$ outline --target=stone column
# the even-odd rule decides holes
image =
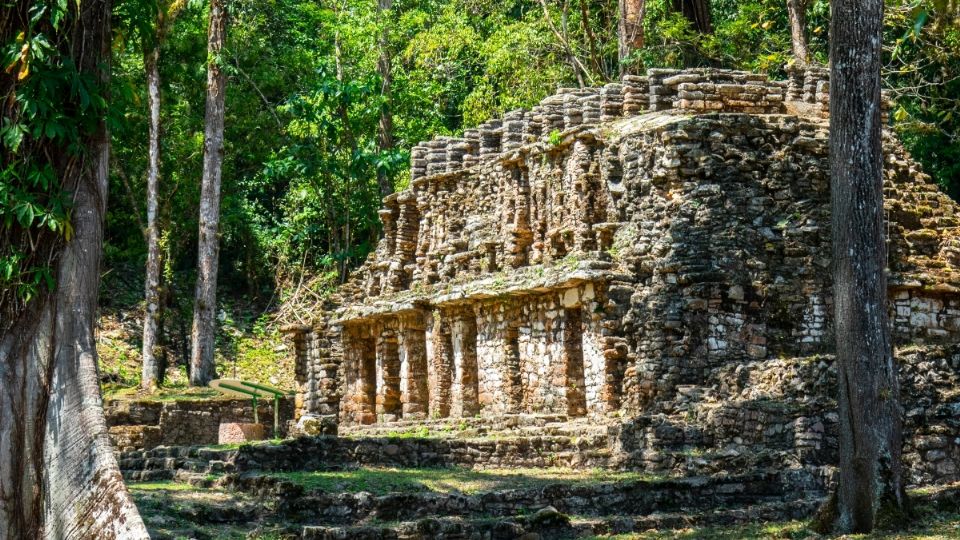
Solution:
[[[373,424],[376,420],[375,407],[377,390],[375,342],[372,337],[371,331],[368,325],[355,324],[344,328],[342,335],[342,339],[344,351],[344,382],[346,399],[344,401],[341,413],[345,421],[350,421],[362,424]]]
[[[314,337],[313,329],[307,325],[289,325],[282,328],[281,332],[291,336],[294,346],[295,369],[294,373],[297,386],[295,400],[295,411],[296,418],[313,413],[312,400],[315,385],[311,373],[311,344]]]
[[[508,254],[508,261],[511,267],[518,268],[528,264],[528,250],[533,243],[534,236],[530,223],[530,200],[529,171],[516,167],[511,169],[508,174],[512,177],[512,188],[514,191],[512,208],[507,209],[513,214],[509,216],[510,222],[508,229],[509,236],[506,247]]]
[[[396,421],[401,417],[400,362],[397,332],[394,328],[395,321],[391,321],[388,326],[383,327],[376,341],[376,372],[377,382],[376,409],[377,415],[387,422]]]
[[[502,121],[498,119],[492,119],[478,126],[479,134],[479,156],[481,160],[492,159],[500,153],[502,141]]]
[[[676,86],[672,87],[664,84],[664,80],[681,72],[680,70],[672,69],[649,69],[647,73],[649,98],[649,109],[652,111],[658,111],[667,110],[673,108],[673,103],[676,92]]]
[[[409,191],[405,191],[397,194],[397,201],[399,205],[399,215],[397,221],[395,247],[392,260],[389,267],[387,278],[387,283],[390,291],[395,292],[403,290],[409,286],[415,265],[420,223],[420,213],[418,208],[416,195]]]
[[[432,356],[430,360],[431,365],[429,386],[430,402],[430,416],[436,418],[444,418],[450,416],[453,367],[453,348],[451,332],[449,321],[435,312],[432,335]]]
[[[563,361],[565,372],[565,396],[567,415],[573,417],[586,415],[586,385],[584,368],[582,307],[565,308],[563,319]]]
[[[295,374],[297,385],[297,392],[295,400],[295,418],[297,424],[293,431],[308,435],[336,435],[339,422],[341,393],[339,371],[343,356],[341,333],[340,327],[331,327],[325,322],[320,322],[314,327],[303,325],[293,325],[282,328],[282,332],[293,334],[296,357]]]
[[[515,321],[510,321],[504,329],[502,346],[504,362],[502,366],[504,386],[503,390],[506,400],[506,413],[517,413],[522,410],[524,393],[520,361],[519,328]]]
[[[646,76],[628,75],[623,75],[624,93],[624,99],[623,104],[624,116],[633,116],[641,113],[649,108],[649,84]]]
[[[426,176],[428,163],[427,156],[430,149],[429,147],[423,144],[415,145],[411,150],[411,181]]]
[[[469,417],[477,415],[480,411],[478,382],[479,382],[477,358],[477,319],[473,309],[468,307],[456,313],[452,329],[452,338],[454,369],[454,375],[451,410],[453,416],[462,417]]]
[[[427,364],[428,360],[427,353],[425,327],[425,314],[417,311],[415,314],[402,316],[400,322],[401,340],[400,347],[402,415],[406,419],[427,419],[429,404],[429,385]]]
[[[623,116],[623,85],[616,83],[610,83],[603,86],[600,90],[600,121],[607,122]]]

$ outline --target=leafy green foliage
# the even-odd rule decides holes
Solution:
[[[373,248],[379,233],[377,174],[386,175],[397,189],[407,186],[409,148],[436,135],[452,135],[513,108],[532,106],[559,86],[602,83],[618,78],[616,2],[556,0],[542,4],[536,0],[395,0],[391,10],[379,13],[375,1],[233,0],[226,50],[219,60],[228,74],[221,250],[221,282],[229,292],[278,301],[304,294],[314,303]],[[894,126],[926,170],[957,197],[960,176],[958,131],[960,33],[955,4],[936,0],[887,0],[887,85],[895,91]],[[161,228],[164,236],[165,278],[174,293],[167,307],[189,307],[194,272],[206,72],[206,6],[190,0],[173,23],[161,48],[162,113]],[[645,46],[625,60],[625,68],[709,66],[755,70],[781,76],[790,56],[789,26],[784,0],[712,0],[713,34],[700,34],[665,0],[648,0],[645,21]],[[108,264],[112,267],[143,267],[144,241],[132,232],[140,228],[147,156],[147,122],[143,54],[158,7],[155,0],[124,0],[116,7],[121,23],[115,48],[113,98],[114,171],[107,241]],[[51,227],[66,236],[67,200],[40,193],[48,177],[36,172],[30,181],[20,170],[16,186],[29,187],[29,196],[0,191],[3,201],[16,197],[16,209],[5,202],[0,218]],[[72,138],[77,131],[40,105],[50,92],[37,89],[36,122],[0,125],[5,148],[14,148],[35,136]],[[814,60],[825,64],[828,57],[829,1],[810,0],[807,35]],[[392,114],[394,147],[381,148],[378,142],[381,116],[387,106]],[[377,66],[382,53],[388,57],[393,81],[386,96]],[[36,278],[18,261],[19,280]],[[14,44],[4,50],[8,60],[19,51]],[[8,268],[16,253],[7,250]]]
[[[885,79],[896,103],[893,113],[894,125],[912,155],[924,165],[924,169],[955,198],[960,198],[960,92],[960,9],[956,4],[937,0],[888,0],[886,14],[885,52],[889,58]]]
[[[302,486],[306,489],[335,493],[369,492],[376,496],[399,492],[403,493],[430,491],[440,493],[459,493],[470,494],[509,489],[534,489],[561,482],[577,486],[584,486],[609,482],[652,481],[654,477],[645,473],[612,471],[597,469],[539,468],[520,468],[475,470],[457,467],[408,469],[364,467],[359,469],[343,471],[294,472],[271,474],[271,476],[283,479]]]
[[[715,31],[711,34],[699,34],[681,14],[672,11],[670,0],[652,0],[647,3],[647,16],[645,20],[646,45],[629,58],[627,64],[641,68],[710,66],[743,69],[782,75],[784,67],[791,58],[791,45],[786,6],[784,0],[754,0],[747,2],[728,0],[715,0],[710,4]],[[811,0],[808,10],[808,37],[815,61],[823,63],[827,62],[827,33],[829,17],[829,4],[827,0]]]
[[[38,294],[54,288],[51,266],[61,240],[69,241],[73,234],[71,222],[72,188],[64,179],[76,176],[67,172],[83,165],[82,159],[86,142],[97,132],[106,109],[106,102],[93,74],[81,72],[71,59],[68,38],[77,20],[76,6],[64,0],[37,2],[11,9],[0,32],[0,55],[4,116],[0,124],[0,151],[3,157],[0,172],[0,318],[12,319],[13,314]]]

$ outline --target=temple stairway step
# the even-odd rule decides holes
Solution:
[[[348,437],[419,436],[426,437],[475,438],[487,436],[532,435],[559,436],[606,436],[608,429],[608,420],[604,418],[570,418],[559,415],[538,415],[517,414],[491,418],[486,417],[399,421],[366,425],[340,425],[339,434]]]
[[[229,475],[212,484],[184,488],[181,480],[163,485],[130,486],[154,538],[205,537],[212,531],[236,531],[239,539],[252,530],[271,531],[279,538],[460,538],[459,533],[488,535],[492,538],[517,538],[527,533],[541,534],[540,538],[560,538],[640,531],[653,527],[669,528],[718,523],[725,524],[771,519],[779,520],[805,517],[815,508],[820,492],[793,493],[783,490],[776,473],[765,472],[741,476],[586,483],[559,481],[536,487],[521,487],[464,494],[452,490],[374,493],[306,491],[303,486],[261,475]]]
[[[357,472],[353,481],[389,482],[400,481],[405,487],[403,491],[353,491],[358,485],[348,481],[331,490],[331,474],[321,479],[308,475],[278,476],[252,474],[227,476],[218,485],[259,497],[277,497],[276,511],[286,518],[302,522],[345,525],[370,520],[381,522],[406,521],[438,516],[458,516],[467,518],[508,517],[550,507],[566,514],[597,517],[620,514],[627,508],[633,514],[699,509],[724,508],[750,504],[769,503],[819,495],[819,490],[799,491],[782,484],[782,475],[775,471],[759,472],[747,475],[665,479],[633,479],[604,482],[605,474],[564,473],[567,479],[546,480],[505,473],[480,474],[463,471],[390,470]],[[497,489],[471,491],[482,478]],[[327,488],[310,490],[305,488],[320,479]]]
[[[125,478],[132,481],[171,479],[178,473],[217,474],[254,471],[314,471],[347,470],[363,467],[424,468],[463,467],[476,469],[564,467],[630,470],[669,476],[701,476],[722,473],[733,474],[762,469],[806,468],[823,469],[819,476],[829,476],[827,464],[832,463],[830,449],[811,449],[807,452],[771,449],[755,445],[729,445],[725,446],[658,444],[629,449],[626,445],[612,446],[604,437],[524,437],[471,439],[350,438],[316,437],[252,445],[226,452],[218,449],[164,449],[159,455],[180,455],[197,457],[142,457],[149,452],[120,453],[119,462]]]
[[[632,516],[628,515],[586,519],[561,513],[551,508],[545,508],[526,516],[510,518],[482,518],[468,519],[457,517],[425,518],[420,520],[386,524],[333,527],[329,526],[303,526],[301,538],[315,540],[380,540],[393,539],[447,540],[478,537],[490,538],[494,540],[523,538],[540,539],[591,538],[601,535],[637,533],[655,529],[663,531],[688,528],[694,526],[747,524],[809,518],[820,504],[819,499],[767,503],[707,512],[674,512]]]

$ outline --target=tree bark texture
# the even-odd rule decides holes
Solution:
[[[109,138],[102,118],[96,133],[83,142],[86,149],[82,157],[67,158],[62,148],[51,145],[47,154],[65,189],[73,193],[72,222],[74,235],[57,250],[53,267],[56,290],[38,295],[16,314],[0,336],[0,538],[13,540],[56,539],[147,539],[148,533],[126,488],[111,449],[100,394],[94,329],[108,179]],[[96,77],[105,89],[108,75],[102,68],[110,57],[110,0],[87,0],[81,4],[70,2],[67,7],[76,23],[69,31],[67,52],[80,71]],[[15,10],[34,3],[19,2]]]
[[[619,0],[618,12],[619,16],[618,34],[619,52],[619,58],[622,72],[624,68],[624,61],[634,51],[644,46],[644,34],[643,25],[646,7],[646,0]]]
[[[833,281],[837,350],[840,428],[840,459],[837,492],[821,516],[820,527],[843,533],[863,533],[871,531],[879,519],[886,517],[896,520],[904,516],[907,505],[901,470],[901,415],[896,367],[893,360],[887,308],[886,249],[884,230],[881,101],[881,35],[883,15],[883,0],[834,0],[831,4],[831,74],[830,141]]]
[[[680,12],[691,24],[694,30],[702,34],[708,34],[713,32],[711,12],[709,0],[672,0],[672,5],[674,10]]]
[[[392,150],[394,147],[392,107],[391,97],[392,75],[392,61],[389,48],[390,11],[392,7],[392,0],[378,0],[378,7],[382,28],[379,38],[379,54],[377,67],[381,80],[381,96],[383,100],[379,124],[378,147],[381,152]],[[385,197],[393,193],[394,189],[389,174],[378,170],[378,183],[381,197]]]
[[[802,66],[809,62],[810,57],[806,32],[806,10],[808,6],[808,0],[787,0],[788,17],[790,22],[792,51],[797,64]]]
[[[206,386],[215,376],[216,293],[219,251],[219,230],[221,178],[224,149],[224,126],[226,77],[221,65],[221,53],[225,40],[227,15],[224,0],[211,0],[208,36],[208,75],[205,120],[205,137],[203,175],[201,188],[198,253],[198,270],[193,319],[190,382],[192,386]]]
[[[152,391],[158,386],[160,379],[160,364],[157,354],[160,312],[160,289],[161,267],[157,218],[160,158],[160,86],[159,63],[160,44],[158,39],[150,48],[145,56],[145,65],[150,123],[149,128],[149,160],[147,180],[147,221],[146,228],[147,256],[145,280],[145,309],[143,329],[142,360],[142,374],[141,387],[145,390]]]

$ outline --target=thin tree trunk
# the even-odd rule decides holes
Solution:
[[[886,249],[884,231],[880,77],[883,0],[834,0],[831,4],[831,73],[830,140],[833,269],[840,426],[840,458],[837,490],[816,520],[819,529],[844,533],[870,533],[879,520],[900,521],[909,513],[901,467],[902,432],[897,370],[893,360],[887,310]]]
[[[806,34],[806,11],[809,0],[787,0],[788,17],[790,22],[792,51],[797,65],[802,66],[809,62],[809,52]]]
[[[392,150],[394,146],[391,90],[392,80],[392,62],[389,49],[389,35],[390,21],[389,12],[392,7],[392,0],[378,0],[378,9],[381,20],[382,28],[379,39],[379,55],[377,67],[382,82],[381,91],[383,102],[380,115],[378,139],[379,151],[384,152]],[[393,193],[394,189],[390,178],[386,171],[377,170],[378,180],[381,197],[385,197]]]
[[[206,386],[215,376],[216,293],[219,249],[220,191],[224,143],[225,88],[226,78],[221,66],[221,55],[226,33],[226,21],[225,0],[211,0],[208,39],[208,74],[205,123],[204,167],[201,189],[198,253],[198,273],[193,317],[190,384],[194,386]]]
[[[339,264],[340,283],[345,283],[350,262],[349,255],[352,240],[350,232],[351,226],[350,204],[352,189],[350,175],[344,175],[344,199],[345,219],[343,227],[344,239],[344,244],[340,252],[344,254]],[[355,155],[357,151],[357,143],[351,125],[349,111],[345,102],[341,100],[338,107],[338,112],[343,128],[345,142],[351,150],[351,155]],[[338,30],[334,34],[336,77],[339,83],[344,83],[344,74],[342,65],[342,48]]]
[[[82,158],[66,158],[63,148],[51,143],[41,155],[47,156],[73,201],[72,213],[73,237],[57,250],[53,270],[57,285],[55,291],[40,294],[0,325],[0,539],[22,540],[74,538],[145,539],[149,536],[125,487],[110,445],[100,395],[94,328],[109,167],[109,137],[102,119],[95,135],[84,142],[87,150]],[[67,8],[74,25],[62,31],[69,37],[68,50],[60,52],[70,57],[81,72],[96,77],[101,88],[107,88],[109,74],[101,68],[110,58],[109,40],[111,4],[109,0],[87,0],[81,6],[71,1]],[[12,9],[19,10],[34,3],[23,1]],[[0,35],[6,36],[6,28],[0,28]]]
[[[585,0],[580,0],[579,4],[581,13],[581,23],[584,33],[584,37],[587,43],[590,52],[591,62],[596,72],[602,74],[606,80],[609,76],[600,58],[597,46],[597,40],[591,26],[591,17],[589,7]]]
[[[146,54],[145,63],[150,116],[149,139],[149,162],[147,180],[147,220],[146,235],[148,256],[147,257],[145,281],[145,309],[143,329],[142,360],[142,376],[141,387],[145,390],[154,391],[160,382],[159,363],[156,355],[159,340],[160,298],[160,285],[161,269],[157,218],[160,148],[160,89],[159,60],[160,44],[158,39]]]
[[[561,25],[562,31],[556,27],[549,10],[546,0],[539,0],[543,12],[544,20],[563,48],[571,68],[576,76],[578,82],[578,86],[582,88],[586,86],[584,77],[590,77],[589,71],[576,55],[571,46],[567,37],[566,24],[567,13],[569,8],[569,3],[565,0],[561,13]]]
[[[160,49],[174,21],[185,6],[185,2],[175,0],[171,2],[161,2],[156,21],[155,38],[145,56],[145,65],[150,115],[149,144],[149,160],[147,190],[147,227],[145,233],[148,251],[145,278],[145,310],[142,355],[143,359],[141,388],[150,391],[163,384],[164,374],[167,365],[165,352],[162,360],[157,358],[163,333],[162,322],[164,303],[161,299],[163,257],[160,252],[158,214],[160,154],[160,82],[159,65]]]
[[[713,32],[712,20],[709,0],[673,0],[673,9],[680,12],[691,24],[698,33],[705,34],[709,34]]]
[[[113,165],[113,170],[121,180],[124,186],[126,195],[135,219],[136,219],[138,226],[146,242],[146,225],[142,216],[139,210],[139,204],[129,178],[124,169],[116,164],[116,160],[110,160]]]
[[[619,22],[618,26],[620,70],[622,74],[626,72],[626,66],[624,62],[633,51],[643,47],[644,43],[643,21],[645,16],[646,0],[619,0]]]

